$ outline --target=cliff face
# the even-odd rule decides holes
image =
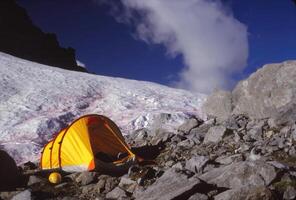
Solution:
[[[62,48],[58,42],[55,34],[51,34],[45,33],[40,29],[33,24],[30,18],[26,12],[22,7],[18,6],[14,0],[0,0],[0,51],[22,58],[44,64],[62,68],[65,69],[77,71],[86,71],[85,68],[79,67],[76,62],[75,55],[75,50],[71,48]]]

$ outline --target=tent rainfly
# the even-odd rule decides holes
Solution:
[[[114,122],[105,116],[92,114],[93,115],[86,115],[81,117],[76,120],[66,128],[59,132],[55,138],[45,145],[41,156],[40,165],[42,170],[59,169],[70,172],[85,171],[89,171],[98,169],[101,162],[97,162],[97,155],[103,154],[115,158],[110,162],[114,165],[121,165],[135,158],[135,154],[130,149],[123,137],[120,130]],[[120,154],[125,156],[120,159],[116,157]]]

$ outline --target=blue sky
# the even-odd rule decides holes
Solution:
[[[134,27],[118,22],[108,12],[108,6],[99,5],[90,0],[81,1],[61,0],[40,1],[30,0],[18,0],[17,2],[27,10],[33,22],[40,27],[43,31],[56,33],[62,46],[66,47],[70,46],[76,49],[76,53],[77,59],[86,64],[88,70],[97,74],[111,76],[150,81],[159,83],[169,85],[178,79],[178,75],[184,67],[181,55],[174,57],[168,55],[165,47],[160,44],[148,44],[134,37],[135,32]],[[244,78],[266,63],[279,62],[286,60],[296,59],[296,7],[291,0],[228,0],[224,2],[231,8],[235,18],[247,26],[248,33],[249,53],[247,65],[242,74],[233,77],[236,81]]]

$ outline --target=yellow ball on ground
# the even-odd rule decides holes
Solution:
[[[54,172],[50,174],[48,180],[49,178],[49,182],[53,184],[57,184],[61,182],[62,178],[60,174],[56,172]]]

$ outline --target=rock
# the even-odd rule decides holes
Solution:
[[[288,200],[292,200],[296,198],[296,191],[295,187],[289,186],[288,186],[285,191],[283,195],[283,199]]]
[[[270,130],[268,131],[263,135],[267,138],[271,138],[274,134],[274,131]]]
[[[275,167],[275,168],[288,170],[290,168],[288,166],[284,165],[284,164],[277,161],[268,161],[267,163]]]
[[[187,138],[192,140],[193,141],[197,144],[199,144],[203,141],[205,136],[210,128],[213,127],[213,124],[207,124],[205,123],[203,124],[198,127],[194,128],[190,131],[189,135],[187,135]]]
[[[167,170],[164,174],[145,190],[144,191],[140,190],[135,191],[134,196],[137,200],[162,200],[173,199],[177,197],[180,199],[182,199],[182,195],[186,195],[190,194],[195,187],[199,188],[196,186],[202,183],[197,178],[193,177],[189,178],[187,175],[180,173],[176,168],[172,168]]]
[[[79,176],[75,179],[76,182],[82,185],[82,186],[87,185],[91,183],[95,180],[96,174],[96,172],[91,172],[85,171],[87,172],[81,172]]]
[[[16,188],[20,183],[20,175],[16,164],[14,160],[9,154],[2,150],[0,150],[0,158],[1,162],[0,169],[0,177],[1,181],[0,182],[0,191],[9,190]]]
[[[291,132],[291,136],[293,141],[296,141],[296,126],[295,124],[292,128]]]
[[[32,162],[28,161],[30,162],[27,162],[21,165],[21,166],[24,171],[33,170],[38,168],[36,164]]]
[[[29,200],[33,199],[31,197],[31,192],[30,190],[26,190],[24,191],[23,191],[19,193],[14,196],[13,196],[11,200]]]
[[[232,133],[232,131],[223,126],[213,126],[215,127],[211,127],[205,136],[204,140],[204,144],[212,143],[216,143],[220,142],[223,138],[223,137]]]
[[[80,199],[76,197],[66,196],[67,197],[63,197],[62,200],[78,200]]]
[[[295,124],[296,118],[296,103],[295,96],[293,100],[277,110],[273,116],[274,116],[277,125],[291,125]],[[293,92],[295,92],[294,90]],[[294,89],[295,91],[295,88]]]
[[[219,120],[224,120],[228,118],[231,114],[232,110],[232,99],[231,92],[219,90],[218,90],[214,92],[209,96],[208,95],[206,102],[203,104],[202,109],[203,112],[210,116],[213,116],[218,117]]]
[[[193,157],[187,161],[186,160],[185,169],[187,169],[195,173],[199,173],[202,172],[203,167],[204,167],[209,160],[210,159],[204,156],[195,156]]]
[[[98,192],[101,193],[104,191],[105,187],[106,180],[104,179],[99,179],[98,183],[97,184]]]
[[[214,124],[210,123],[206,123],[205,121],[205,123],[199,126],[200,127],[193,128],[190,132],[190,134],[197,135],[203,135],[203,134],[205,135],[208,131],[210,128],[214,126]]]
[[[182,141],[177,144],[177,146],[187,148],[185,149],[190,149],[196,144],[193,140],[189,139],[185,139],[187,140]]]
[[[234,162],[239,162],[243,160],[243,158],[241,154],[233,154],[235,155],[228,156],[224,155],[217,158],[215,161],[216,162],[223,165],[228,165]]]
[[[245,113],[254,118],[266,118],[271,117],[279,120],[281,119],[285,121],[288,120],[295,119],[296,109],[296,106],[292,104],[295,103],[296,85],[295,79],[296,75],[296,62],[293,61],[276,64],[269,64],[264,66],[251,75],[249,78],[238,83],[232,93],[233,105],[233,113],[238,114]]]
[[[59,189],[59,188],[63,188],[68,185],[70,184],[66,182],[65,183],[61,183],[57,185],[54,186],[54,188]]]
[[[146,168],[142,168],[142,169],[138,175],[137,181],[138,185],[142,185],[141,186],[145,185],[149,184],[148,185],[152,184],[150,183],[155,181],[152,181],[159,175],[157,171],[154,169],[150,167],[144,167]]]
[[[228,190],[219,194],[214,197],[215,200],[242,200],[240,199],[249,200],[270,200],[275,199],[272,194],[272,193],[269,189],[264,186],[260,186],[256,187],[252,186],[254,187],[242,187],[234,189]]]
[[[266,124],[264,123],[266,122],[262,121],[258,123],[249,130],[248,131],[247,133],[250,137],[251,138],[255,140],[262,140],[263,132],[263,126]]]
[[[27,185],[29,186],[42,182],[42,179],[36,176],[32,175],[31,177],[30,175]]]
[[[141,129],[139,129],[133,132],[130,139],[133,143],[133,147],[139,147],[144,146],[148,144],[149,144],[152,139],[151,135],[150,130],[143,128]]]
[[[121,177],[121,178],[118,186],[122,189],[130,193],[133,193],[135,189],[137,186],[137,182],[125,176]]]
[[[200,126],[198,125],[202,124],[202,121],[195,118],[192,118],[188,120],[180,126],[178,128],[178,132],[184,133],[187,134],[194,128]]]
[[[10,192],[7,191],[5,192],[0,192],[0,199],[6,200],[7,199],[13,199],[11,198],[19,193],[21,192],[17,191],[8,191]]]
[[[254,161],[259,160],[263,157],[261,157],[261,153],[255,148],[253,148],[250,153],[250,155],[249,155],[247,160]]]
[[[118,184],[118,179],[114,177],[109,177],[108,179],[107,177],[105,184],[105,188],[104,192],[107,193],[114,189]]]
[[[152,146],[153,145],[157,145],[161,143],[164,143],[171,139],[174,135],[174,133],[170,132],[165,131],[167,130],[159,129],[158,129],[154,132],[156,132],[151,141]]]
[[[271,118],[268,118],[267,122],[268,126],[272,129],[276,129],[277,127],[277,125],[275,119]]]
[[[126,197],[126,195],[125,191],[118,187],[115,188],[110,192],[106,194],[106,198],[109,199],[115,199],[115,200]]]
[[[82,71],[86,72],[86,69],[77,65],[75,57],[75,50],[71,48],[62,48],[59,44],[55,34],[45,33],[33,24],[25,9],[21,7],[13,0],[0,0],[0,19],[1,17],[0,25],[1,29],[0,36],[0,51],[28,60],[52,66],[54,66],[69,70]]]
[[[199,193],[197,193],[193,195],[187,200],[208,200],[209,198],[207,195]]]
[[[79,175],[80,176],[81,173],[77,172],[73,173],[70,174],[65,176],[66,179],[69,179],[73,181],[76,181],[76,179]]]
[[[215,184],[219,187],[231,188],[233,189],[242,187],[247,186],[266,186],[270,184],[272,180],[274,180],[277,174],[274,167],[262,161],[256,161],[252,162],[248,161],[234,163],[233,164],[213,169],[210,171],[200,176],[200,178],[206,182],[211,184]]]
[[[98,184],[90,184],[88,185],[82,186],[81,188],[82,194],[86,194],[85,195],[93,193],[92,194],[100,193],[100,188],[96,185]]]

